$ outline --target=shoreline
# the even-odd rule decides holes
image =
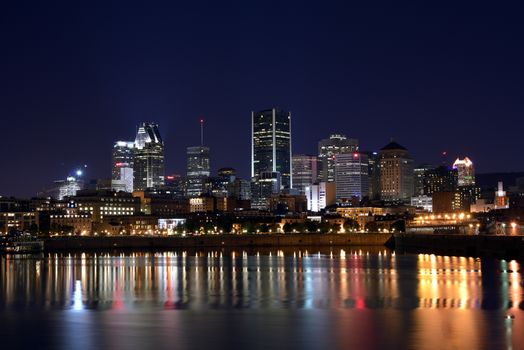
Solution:
[[[153,250],[179,248],[191,249],[206,248],[242,248],[273,247],[318,247],[341,246],[385,246],[393,242],[393,235],[381,233],[356,233],[334,234],[318,234],[262,234],[240,235],[225,234],[217,235],[188,236],[184,237],[176,236],[102,236],[95,237],[91,236],[74,236],[52,237],[44,239],[44,251],[112,250],[119,249]]]

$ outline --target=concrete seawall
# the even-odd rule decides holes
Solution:
[[[53,237],[45,240],[45,250],[49,251],[60,250],[85,250],[108,249],[155,249],[188,248],[245,247],[284,247],[331,246],[384,246],[388,241],[392,241],[392,235],[376,233],[350,233],[346,234],[291,234],[279,235],[275,234],[241,235],[211,235],[180,237],[181,236],[158,237],[130,236],[86,237]]]
[[[505,236],[483,235],[437,234],[395,234],[395,248],[401,251],[417,253],[427,253],[447,255],[468,256],[480,257],[483,256],[488,256],[500,258],[513,258],[520,259],[524,258],[524,236]]]

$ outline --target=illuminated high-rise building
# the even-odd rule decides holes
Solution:
[[[420,196],[426,194],[424,187],[425,183],[425,180],[427,172],[435,169],[432,165],[423,164],[416,167],[415,167],[413,172],[414,174],[414,196]]]
[[[407,201],[413,194],[414,189],[413,170],[413,161],[407,149],[394,141],[391,142],[382,148],[379,153],[380,161],[380,173],[381,195],[381,199],[387,201]]]
[[[203,119],[200,120],[201,138],[201,142],[200,146],[187,147],[187,197],[198,197],[204,193],[206,182],[210,175],[210,148],[203,145]]]
[[[292,154],[291,137],[291,113],[274,108],[257,112],[252,112],[252,124],[251,175],[254,181],[259,177],[262,172],[271,172],[280,174],[280,183],[281,189],[289,189],[293,187],[292,174],[292,162],[291,158]]]
[[[304,155],[293,155],[292,158],[293,182],[293,188],[298,190],[299,194],[305,194],[306,187],[310,186],[317,182],[318,174],[317,160],[317,156],[311,155]]]
[[[358,139],[348,138],[344,135],[340,134],[332,134],[329,138],[320,140],[318,144],[318,150],[320,165],[320,169],[319,180],[325,182],[335,182],[335,156],[340,153],[352,153],[358,151]]]
[[[158,125],[154,123],[140,123],[135,140],[135,155],[133,164],[134,176],[133,186],[135,190],[144,190],[148,188],[155,188],[164,185],[164,144],[160,135]]]
[[[113,147],[112,158],[112,183],[116,186],[112,186],[115,188],[123,185],[126,192],[133,192],[133,180],[134,174],[133,167],[135,154],[134,153],[135,148],[133,142],[121,141],[116,141]]]
[[[475,185],[475,171],[473,163],[467,156],[463,159],[457,158],[454,163],[453,166],[454,169],[457,169],[458,175],[458,186],[471,186]]]
[[[77,192],[83,188],[83,181],[79,179],[72,176],[68,176],[65,180],[59,180],[54,182],[57,186],[57,194],[56,198],[59,200],[63,200],[66,197],[75,196]]]
[[[210,148],[205,146],[195,146],[187,148],[187,197],[197,197],[204,193],[205,184],[210,175]]]
[[[281,174],[278,172],[264,171],[259,173],[259,175],[252,180],[251,185],[251,207],[255,209],[264,210],[269,209],[269,201],[272,195],[280,193],[281,185]]]
[[[340,153],[335,155],[335,174],[336,196],[337,201],[350,200],[354,198],[362,199],[369,196],[369,168],[368,156],[365,154],[357,152],[351,153]]]

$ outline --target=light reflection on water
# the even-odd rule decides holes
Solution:
[[[148,345],[147,341],[160,341],[166,348],[173,342],[185,347],[202,346],[207,344],[257,347],[281,346],[294,339],[287,347],[316,348],[320,346],[370,348],[434,348],[437,343],[441,349],[468,348],[503,349],[524,347],[524,336],[514,330],[524,327],[522,271],[519,262],[419,254],[397,255],[389,250],[375,248],[341,249],[231,251],[177,251],[167,252],[50,254],[40,257],[0,256],[0,321],[9,326],[0,331],[1,338],[20,342],[21,330],[39,323],[38,330],[23,340],[27,346],[72,348],[111,347],[137,348]]]

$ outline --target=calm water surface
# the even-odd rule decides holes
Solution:
[[[292,349],[524,349],[524,328],[522,264],[515,261],[407,254],[396,254],[392,251],[374,248],[338,249],[233,251],[171,251],[167,252],[48,254],[34,257],[0,256],[0,340],[2,348],[63,349],[135,349],[142,348],[165,349]]]

